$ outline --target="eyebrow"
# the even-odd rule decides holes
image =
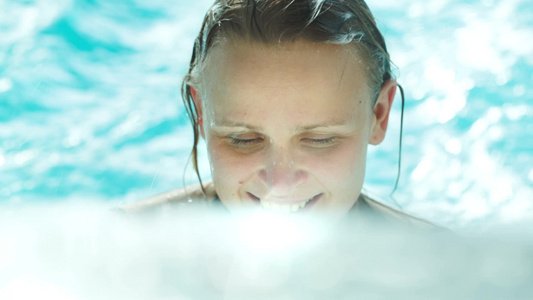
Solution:
[[[300,132],[308,131],[319,128],[329,128],[340,127],[348,125],[351,120],[349,119],[333,119],[327,121],[323,123],[309,124],[311,125],[297,127],[297,131],[302,131]]]
[[[332,119],[325,122],[307,125],[305,126],[300,126],[296,127],[296,132],[304,132],[313,130],[319,128],[329,128],[340,127],[348,125],[351,120],[349,119]],[[260,131],[262,128],[255,126],[242,122],[234,121],[225,119],[219,122],[215,122],[214,127],[223,127],[234,128],[238,127],[240,128],[244,128],[256,131]]]
[[[236,127],[245,128],[253,130],[259,130],[260,128],[243,122],[239,122],[223,119],[225,120],[223,120],[219,122],[215,122],[214,127],[228,127],[232,128]]]

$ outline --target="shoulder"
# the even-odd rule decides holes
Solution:
[[[406,213],[381,203],[373,199],[366,195],[361,194],[354,208],[358,211],[362,213],[367,220],[376,221],[387,223],[391,223],[395,225],[405,225],[408,227],[412,227],[422,229],[433,229],[440,230],[438,229],[446,230],[446,229],[429,221],[423,219]]]
[[[119,206],[116,210],[129,213],[144,212],[152,211],[167,207],[183,205],[195,204],[209,206],[215,203],[216,195],[213,183],[210,181],[203,184],[205,192],[205,195],[200,184],[188,186],[178,189],[173,190],[148,198]]]

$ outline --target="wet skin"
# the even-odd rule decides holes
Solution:
[[[300,212],[305,211],[339,217],[346,213],[354,204],[360,193],[364,177],[367,148],[369,144],[378,145],[385,136],[390,108],[396,89],[396,83],[393,79],[382,86],[376,105],[372,105],[372,92],[367,82],[366,66],[349,46],[310,43],[302,41],[278,46],[267,46],[246,42],[233,41],[222,43],[212,48],[200,77],[200,84],[193,88],[193,98],[198,109],[200,130],[206,142],[216,192],[223,203],[231,212],[246,207],[261,207],[260,203],[276,206],[286,210],[290,205],[301,204],[312,199]]]

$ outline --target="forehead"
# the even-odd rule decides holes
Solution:
[[[204,104],[214,114],[225,118],[239,117],[263,110],[278,110],[292,118],[305,115],[319,116],[329,113],[328,119],[340,119],[352,117],[361,103],[368,104],[370,99],[365,73],[358,57],[349,46],[315,43],[301,41],[289,44],[268,46],[245,42],[225,42],[212,49],[206,61],[201,78]]]
[[[345,71],[347,67],[351,73],[357,76],[359,81],[366,81],[366,77],[363,71],[363,63],[354,47],[347,45],[340,45],[302,41],[298,41],[291,43],[283,43],[271,45],[241,40],[225,40],[218,43],[210,50],[203,67],[202,77],[221,80],[210,75],[220,75],[221,70],[226,79],[228,75],[244,75],[235,71],[244,70],[248,71],[255,70],[258,74],[285,75],[297,74],[302,72],[311,71],[308,75],[321,76],[326,79],[334,72]],[[241,80],[251,78],[236,78]]]

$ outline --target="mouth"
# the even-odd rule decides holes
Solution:
[[[274,212],[293,213],[303,211],[307,211],[322,197],[323,193],[318,194],[304,201],[296,203],[290,203],[272,202],[265,199],[261,199],[253,194],[248,192],[248,195],[255,201],[259,202],[263,208]]]

